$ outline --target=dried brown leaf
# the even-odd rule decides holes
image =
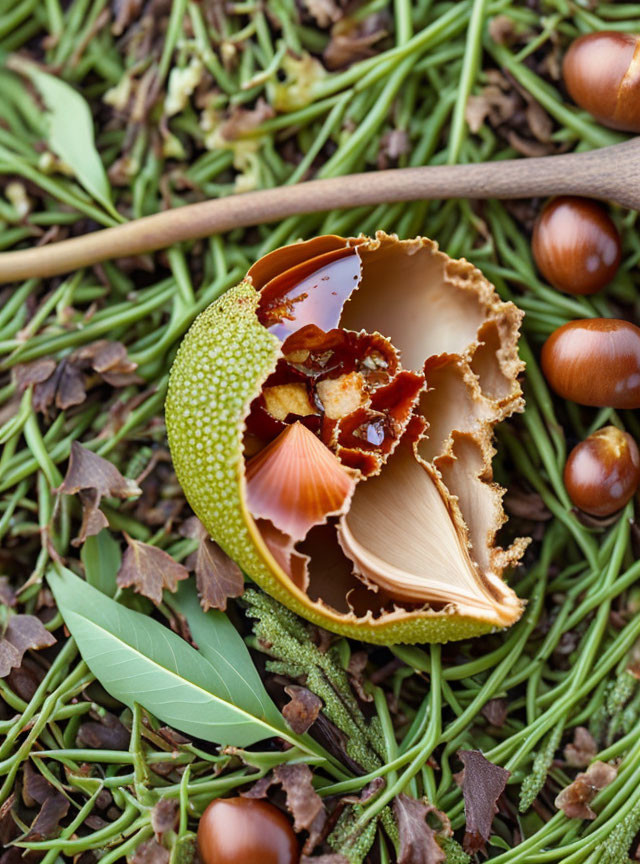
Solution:
[[[456,780],[462,788],[464,800],[466,824],[463,846],[465,853],[472,854],[484,849],[491,832],[493,818],[497,810],[497,800],[503,792],[510,774],[507,770],[490,762],[479,750],[461,751],[457,754],[464,766],[463,771],[456,775]]]
[[[503,726],[508,714],[508,703],[506,699],[490,699],[481,710],[482,714],[492,726],[499,728]]]
[[[20,364],[13,367],[13,374],[16,385],[19,392],[23,392],[29,385],[41,383],[49,379],[56,368],[56,362],[51,358],[44,357],[30,363]]]
[[[195,571],[197,589],[202,608],[206,611],[213,608],[225,611],[227,606],[227,599],[241,597],[244,590],[244,580],[242,572],[237,564],[209,537],[202,537],[197,551],[188,559],[187,566]]]
[[[162,798],[153,807],[151,813],[151,823],[157,839],[161,841],[164,834],[174,830],[177,824],[179,813],[179,803],[176,799]]]
[[[358,651],[351,654],[348,665],[347,672],[352,686],[362,701],[369,702],[373,701],[373,696],[365,691],[364,686],[364,674],[368,661],[368,655],[366,651]]]
[[[578,774],[574,781],[560,792],[555,800],[555,806],[563,811],[568,818],[591,820],[596,818],[596,813],[590,806],[590,802],[594,799],[598,792],[610,784],[617,775],[617,768],[601,761],[596,761],[590,765],[586,772]]]
[[[21,667],[25,651],[39,649],[53,645],[56,641],[55,637],[45,629],[39,618],[31,615],[12,615],[9,619],[3,634],[0,638],[0,677],[4,678],[10,673],[12,669]]]
[[[34,841],[50,839],[58,833],[60,820],[65,817],[69,809],[70,804],[66,797],[62,794],[48,781],[44,777],[34,770],[30,764],[26,762],[23,778],[23,799],[26,805],[31,807],[37,804],[41,805],[40,811],[33,821],[27,834],[24,839]]]
[[[151,839],[139,845],[130,859],[131,864],[168,864],[170,856],[168,850],[163,847],[156,839]]]
[[[250,133],[259,127],[263,122],[274,117],[275,113],[273,107],[266,102],[263,98],[258,98],[256,105],[253,109],[247,109],[240,106],[234,106],[231,115],[220,127],[220,133],[223,138],[228,141],[232,141],[242,137]]]
[[[61,486],[55,491],[67,494],[75,494],[81,490],[94,489],[98,492],[100,497],[114,497],[125,499],[139,495],[141,491],[134,481],[124,477],[112,463],[96,454],[74,441],[71,446],[71,453],[67,473]]]
[[[84,373],[69,361],[69,358],[63,358],[57,366],[52,375],[45,380],[35,385],[32,400],[33,409],[47,415],[50,407],[54,405],[61,410],[65,410],[76,405],[82,404],[86,398],[86,382]]]
[[[313,775],[308,765],[302,763],[290,764],[280,764],[269,776],[260,779],[246,792],[242,793],[244,797],[253,798],[264,798],[272,785],[277,784],[281,785],[286,795],[286,805],[289,812],[293,817],[295,832],[307,830],[313,838],[319,836],[326,821],[327,816],[322,800],[313,787],[312,783]],[[305,844],[305,852],[313,851]]]
[[[117,717],[109,712],[105,712],[99,721],[88,721],[80,725],[76,737],[76,746],[119,751],[128,749],[130,741],[130,732]]]
[[[113,464],[74,441],[71,446],[71,452],[67,473],[60,487],[55,491],[66,494],[79,494],[83,509],[83,520],[79,536],[73,541],[73,545],[79,545],[89,536],[96,534],[109,524],[99,508],[102,497],[116,497],[124,500],[141,494],[141,490],[134,481],[124,477]]]
[[[100,340],[75,350],[69,358],[70,362],[79,369],[92,369],[100,375],[104,381],[114,387],[122,387],[134,383],[141,383],[143,379],[133,373],[138,365],[128,358],[126,348],[122,343],[105,340]]]
[[[125,533],[127,545],[117,577],[117,585],[122,588],[131,587],[137,592],[153,601],[156,605],[162,602],[162,593],[165,588],[174,594],[179,581],[188,578],[189,572],[183,565],[178,563],[166,552],[158,548],[133,539]]]
[[[344,67],[372,56],[376,53],[374,46],[388,35],[388,19],[384,14],[374,13],[359,21],[348,18],[344,18],[336,23],[332,27],[330,40],[323,53],[323,60],[328,69],[333,70]]]
[[[598,751],[597,743],[594,738],[586,727],[579,726],[574,731],[574,738],[572,743],[567,744],[564,750],[564,756],[566,763],[572,767],[586,767],[595,757]]]
[[[306,733],[316,720],[323,704],[321,699],[307,688],[296,685],[285,686],[285,692],[291,697],[291,701],[283,707],[282,713],[293,732],[299,735]]]
[[[437,842],[437,833],[427,822],[427,816],[432,813],[440,818],[440,812],[431,804],[425,800],[417,800],[402,794],[395,797],[393,808],[399,832],[399,845],[398,864],[439,864],[446,860],[446,854]]]

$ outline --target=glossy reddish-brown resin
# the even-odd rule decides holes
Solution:
[[[621,260],[621,243],[619,234],[613,222],[603,206],[592,200],[577,197],[561,196],[548,203],[536,223],[533,234],[532,249],[535,261],[541,273],[557,290],[576,295],[590,295],[604,288],[615,276]]]
[[[291,825],[286,816],[273,805],[264,801],[237,797],[228,799],[216,799],[207,807],[200,820],[197,836],[198,848],[203,864],[273,864],[298,864],[300,852],[298,843]]]
[[[609,425],[591,435],[574,448],[567,459],[564,472],[565,487],[574,505],[589,514],[601,517],[609,516],[621,509],[634,495],[640,483],[640,454],[633,438],[627,433]]]
[[[541,360],[543,373],[552,388],[559,396],[583,405],[621,409],[640,409],[640,328],[629,322],[619,319],[597,318],[572,321],[555,330],[543,346]]]

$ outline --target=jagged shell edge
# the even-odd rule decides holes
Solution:
[[[491,623],[455,613],[450,607],[440,612],[426,610],[407,612],[401,609],[378,619],[348,621],[340,614],[314,604],[286,578],[270,554],[244,504],[243,430],[250,403],[259,393],[265,379],[275,367],[280,351],[280,343],[259,323],[256,313],[259,296],[248,279],[222,296],[197,317],[180,346],[171,370],[166,403],[166,422],[169,445],[178,479],[192,508],[210,534],[259,586],[296,613],[316,624],[339,634],[378,644],[433,642],[440,643],[481,635],[496,629]]]

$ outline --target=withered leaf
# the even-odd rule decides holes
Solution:
[[[256,103],[254,109],[247,109],[240,106],[234,106],[231,113],[230,117],[224,121],[220,128],[220,133],[225,140],[231,141],[240,138],[256,129],[265,121],[275,116],[275,111],[263,98],[259,98]]]
[[[51,358],[41,358],[30,363],[18,364],[13,368],[13,375],[18,391],[23,392],[29,385],[41,383],[50,378],[56,368],[56,362]]]
[[[374,46],[388,34],[388,19],[384,14],[374,13],[358,21],[348,18],[344,18],[332,26],[330,41],[324,51],[323,58],[325,66],[332,71],[372,56],[376,53]]]
[[[31,615],[12,615],[9,619],[3,634],[0,638],[0,677],[7,677],[13,668],[20,668],[25,652],[30,649],[37,649],[50,646],[56,643],[56,638],[45,629],[40,619]]]
[[[151,813],[151,823],[157,839],[161,841],[164,834],[174,830],[177,824],[179,812],[179,804],[176,799],[162,798],[153,807]]]
[[[572,767],[585,767],[593,760],[597,753],[598,749],[595,739],[586,727],[578,726],[574,731],[574,738],[572,743],[567,744],[564,750],[564,757],[567,764]]]
[[[154,838],[140,844],[130,859],[131,864],[168,864],[170,855],[168,851]]]
[[[586,772],[578,774],[574,781],[560,792],[555,800],[555,806],[563,811],[568,818],[592,820],[596,818],[596,813],[589,805],[599,791],[611,783],[617,775],[617,768],[599,760],[590,765]]]
[[[91,368],[101,376],[104,381],[114,387],[120,387],[135,383],[140,383],[142,379],[133,373],[138,365],[128,358],[126,348],[122,343],[105,340],[100,340],[75,350],[69,359],[78,369]]]
[[[83,509],[83,520],[79,536],[73,541],[73,545],[80,545],[89,536],[95,535],[108,524],[106,518],[99,508],[102,497],[116,497],[124,500],[141,494],[141,490],[133,480],[124,477],[113,464],[74,441],[72,445],[67,473],[60,487],[55,491],[66,494],[79,494]]]
[[[437,832],[426,821],[429,814],[433,813],[436,817],[440,818],[440,812],[435,807],[425,800],[417,800],[406,795],[402,794],[395,798],[393,808],[399,832],[399,845],[398,864],[439,864],[446,860],[446,854],[437,842]],[[448,831],[448,819],[442,823]]]
[[[109,712],[105,712],[99,721],[88,721],[80,725],[76,737],[76,746],[112,750],[127,750],[130,742],[130,732],[117,717]]]
[[[134,481],[124,477],[112,463],[74,441],[71,446],[70,458],[67,473],[60,487],[55,491],[67,494],[77,494],[80,490],[95,489],[101,497],[114,497],[125,499],[139,495],[141,491]]]
[[[508,703],[506,699],[490,699],[481,710],[481,714],[486,718],[491,725],[499,728],[503,726],[508,714]]]
[[[241,596],[244,590],[244,580],[242,572],[237,564],[211,539],[205,536],[200,539],[199,547],[194,555],[189,557],[187,565],[195,571],[197,589],[202,608],[206,611],[213,608],[225,611],[228,599]]]
[[[359,795],[344,795],[341,800],[353,804],[359,804],[361,805],[370,801],[386,786],[386,780],[382,777],[376,777],[363,789]]]
[[[177,590],[178,581],[188,578],[188,570],[182,565],[178,563],[166,552],[158,548],[133,539],[125,533],[127,545],[117,577],[117,586],[122,587],[133,587],[134,591],[145,596],[157,604],[162,603],[162,593],[165,588],[173,593]]]
[[[20,830],[13,818],[12,812],[15,804],[16,798],[15,793],[11,793],[4,803],[0,807],[0,849],[6,848],[11,840],[18,836]]]
[[[458,755],[464,766],[464,770],[454,777],[462,788],[464,800],[466,827],[463,843],[464,851],[470,854],[483,850],[491,832],[493,817],[497,811],[497,800],[503,792],[510,774],[507,770],[490,762],[479,750],[459,751]]]
[[[293,732],[299,735],[306,733],[316,720],[323,704],[321,699],[307,688],[296,685],[285,686],[285,692],[291,697],[291,701],[283,707],[282,713]]]
[[[31,841],[49,839],[57,835],[60,821],[66,816],[70,806],[69,801],[61,794],[56,791],[55,794],[45,800],[38,814],[32,824],[28,833],[24,839]]]
[[[47,414],[50,407],[55,404],[60,410],[64,410],[84,402],[86,395],[85,376],[83,372],[70,362],[69,358],[63,358],[57,365],[50,377],[36,384],[34,388],[32,402],[34,410]]]
[[[294,830],[298,832],[304,830],[309,831],[311,835],[318,836],[326,820],[326,813],[322,800],[313,787],[312,783],[313,775],[308,765],[304,764],[284,764],[279,766],[268,776],[256,782],[248,792],[242,793],[244,797],[255,798],[265,798],[271,785],[280,784],[286,795],[286,806],[294,820]],[[305,844],[305,852],[311,851]]]
[[[32,807],[37,803],[41,805],[40,810],[31,825],[28,833],[24,839],[32,840],[42,840],[49,839],[58,833],[60,820],[67,814],[70,804],[66,797],[33,768],[29,762],[25,764],[23,779],[23,800],[27,806]]]

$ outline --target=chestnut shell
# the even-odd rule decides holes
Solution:
[[[559,396],[586,406],[632,409],[640,408],[640,328],[625,320],[604,318],[573,320],[554,331],[543,346],[541,358],[542,370],[549,384]]]
[[[574,447],[567,460],[564,471],[564,483],[570,497],[575,506],[592,516],[607,517],[618,511],[633,497],[640,483],[640,454],[633,438],[627,433],[609,425],[597,431]]]
[[[248,864],[252,862],[263,864],[297,864],[299,857],[299,846],[289,819],[277,808],[268,802],[247,798],[237,797],[228,799],[216,799],[208,805],[200,820],[197,835],[198,850],[204,864]]]
[[[634,133],[640,133],[640,38],[636,35],[612,31],[601,31],[580,36],[569,47],[563,62],[563,76],[569,94],[578,105],[591,113],[599,122],[611,128]]]
[[[614,277],[619,266],[622,254],[620,237],[614,224],[604,208],[597,202],[579,197],[561,196],[549,202],[542,211],[535,225],[532,241],[532,251],[538,268],[551,285],[561,291],[576,295],[590,295],[604,288]]]

